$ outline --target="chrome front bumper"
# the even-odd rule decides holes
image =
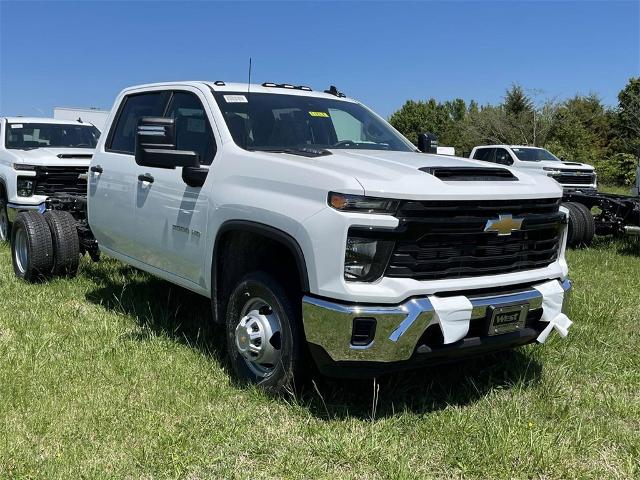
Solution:
[[[420,339],[430,325],[437,323],[432,305],[426,297],[413,298],[400,305],[390,306],[374,306],[338,303],[305,295],[303,299],[303,322],[307,341],[324,349],[332,361],[337,362],[349,361],[360,362],[400,362],[408,360],[414,355]],[[490,295],[485,294],[467,295],[473,307],[471,315],[471,322],[487,319],[488,308],[527,303],[530,312],[542,309],[542,294],[537,290],[530,287],[525,289]],[[355,318],[376,318],[376,328],[373,340],[367,346],[355,346],[351,344],[353,323]],[[572,285],[569,279],[560,282],[565,292],[563,311],[568,303],[569,292]]]

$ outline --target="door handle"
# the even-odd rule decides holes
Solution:
[[[153,183],[154,182],[154,178],[151,174],[147,173],[143,174],[138,175],[138,181],[143,182]]]
[[[96,166],[92,166],[90,169],[91,172],[94,173],[102,174],[103,172],[103,168],[99,165],[94,165]]]

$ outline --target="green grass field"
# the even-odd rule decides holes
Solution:
[[[225,364],[220,330],[209,326],[208,301],[109,259],[95,265],[83,259],[79,276],[73,280],[58,280],[42,285],[28,285],[14,279],[8,247],[0,246],[0,478],[461,478],[638,478],[640,474],[640,251],[637,244],[600,240],[590,249],[570,252],[569,258],[575,289],[570,316],[575,323],[567,340],[555,336],[543,346],[531,346],[485,358],[369,381],[335,381],[319,379],[296,398],[272,398],[257,390],[234,385]]]

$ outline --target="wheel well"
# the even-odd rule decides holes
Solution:
[[[265,225],[243,222],[239,224],[234,223],[222,228],[216,240],[212,270],[212,299],[215,319],[219,322],[223,321],[226,308],[226,303],[234,286],[243,276],[252,271],[265,271],[277,278],[291,295],[299,296],[309,288],[305,261],[300,248],[296,241],[286,233]]]
[[[7,199],[7,193],[6,188],[4,184],[4,181],[0,180],[0,199],[8,200]]]

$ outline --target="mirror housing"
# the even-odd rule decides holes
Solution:
[[[427,132],[425,132],[418,135],[418,150],[424,153],[437,153],[438,141],[437,136]]]
[[[144,117],[139,120],[136,128],[135,149],[135,160],[138,165],[159,168],[174,169],[178,167],[200,167],[199,156],[196,152],[177,150],[176,133],[176,122],[175,118],[153,117]]]

